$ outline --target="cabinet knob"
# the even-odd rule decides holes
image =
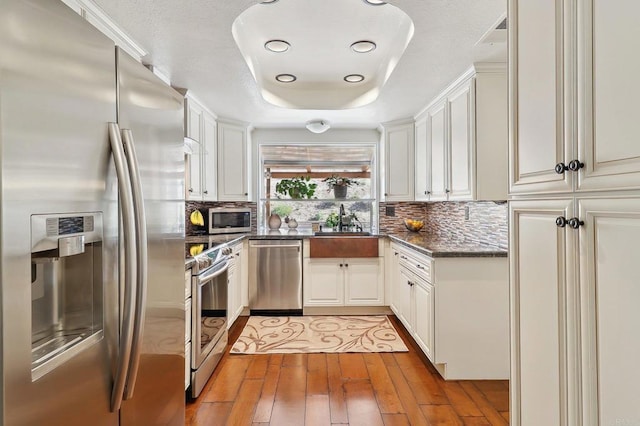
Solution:
[[[577,229],[581,226],[584,225],[584,222],[575,217],[568,220],[567,219],[567,224],[573,229]]]
[[[447,190],[446,188],[445,193],[447,193],[447,194],[451,192],[448,188]]]
[[[350,265],[346,264],[345,263],[345,267],[348,267]]]
[[[558,174],[562,174],[566,171],[569,170],[569,167],[562,162],[559,163],[555,165],[555,172]]]
[[[244,195],[247,196],[248,196],[248,193],[245,192]]]
[[[426,191],[426,194],[429,195],[431,194],[431,191]]]
[[[344,267],[343,266],[342,262],[341,264],[339,264],[340,267]]]
[[[576,159],[569,162],[568,167],[568,169],[575,172],[584,167],[585,166],[584,163],[583,163]]]
[[[557,217],[555,222],[558,227],[563,228],[567,225],[567,221],[565,217],[559,216],[561,217]]]
[[[193,191],[193,188],[189,188],[188,191],[190,193],[194,192]]]
[[[385,196],[388,196],[388,193],[384,193]]]

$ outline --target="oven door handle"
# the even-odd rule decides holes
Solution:
[[[206,272],[200,275],[196,276],[198,288],[202,286],[212,279],[218,276],[227,271],[229,264],[229,260],[227,259],[222,267],[216,269],[210,272]]]

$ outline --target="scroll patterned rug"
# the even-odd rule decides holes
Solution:
[[[240,336],[231,349],[231,354],[301,353],[309,353],[374,352],[407,352],[407,348],[386,316],[301,316],[299,317],[250,317]]]

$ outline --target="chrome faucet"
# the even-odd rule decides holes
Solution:
[[[346,217],[345,209],[343,204],[340,204],[339,213],[338,231],[343,231],[343,219],[345,215]]]

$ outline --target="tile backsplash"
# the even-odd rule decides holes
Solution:
[[[482,201],[478,202],[412,202],[380,203],[380,233],[405,233],[406,229],[403,223],[404,218],[425,220],[425,225],[420,232],[433,234],[441,238],[456,240],[472,241],[504,248],[508,248],[508,229],[507,206],[506,202]],[[386,216],[387,207],[394,207],[396,216]]]
[[[208,233],[208,208],[251,208],[251,226],[252,232],[256,232],[257,228],[257,203],[253,202],[208,202],[186,201],[186,207],[185,211],[186,215],[185,228],[186,235],[204,234]],[[197,226],[192,224],[189,218],[191,213],[196,209],[200,210],[205,220],[205,226],[203,227]]]

